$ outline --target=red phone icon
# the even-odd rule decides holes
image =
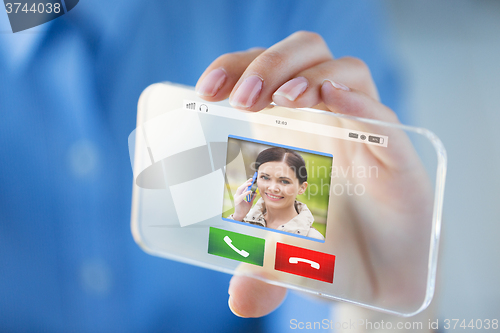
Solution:
[[[326,282],[333,283],[335,260],[335,256],[333,255],[277,242],[276,248],[275,269],[281,271],[301,276]]]
[[[303,262],[309,264],[311,267],[319,270],[320,268],[320,264],[311,260],[302,258],[294,257],[290,257],[289,259],[289,263],[294,264],[298,264],[299,262]]]

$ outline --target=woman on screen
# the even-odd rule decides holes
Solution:
[[[252,209],[252,204],[257,194],[249,189],[252,184],[252,178],[249,179],[237,189],[235,196],[235,212],[229,218],[240,221],[308,237],[324,240],[323,235],[312,226],[314,219],[313,215],[305,204],[296,200],[297,195],[303,194],[307,188],[307,172],[304,160],[299,154],[289,149],[275,147],[263,150],[257,157],[255,164],[257,176],[255,181],[261,197]]]

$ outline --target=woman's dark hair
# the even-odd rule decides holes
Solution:
[[[267,162],[285,162],[294,172],[299,181],[299,185],[307,181],[307,171],[305,166],[305,162],[301,155],[292,150],[284,148],[278,147],[273,147],[261,151],[257,157],[255,164],[255,170],[258,171],[259,167],[263,164]]]

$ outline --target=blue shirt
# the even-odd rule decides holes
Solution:
[[[278,311],[262,319],[246,320],[234,316],[227,307],[228,275],[147,255],[133,241],[129,228],[132,176],[127,147],[127,136],[135,128],[137,98],[144,88],[155,82],[168,81],[194,85],[205,68],[219,55],[256,46],[269,47],[297,30],[317,31],[322,35],[336,57],[351,55],[363,59],[370,67],[384,103],[397,110],[397,82],[384,36],[383,11],[372,2],[356,1],[175,1],[110,1],[82,0],[71,12],[34,30],[39,33],[0,33],[0,331],[101,332],[231,332],[286,331],[292,318],[311,321],[330,317],[328,306],[292,294]]]

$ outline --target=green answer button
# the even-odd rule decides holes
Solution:
[[[260,266],[263,266],[265,243],[264,239],[216,228],[210,226],[208,249],[209,254],[215,255],[227,258]]]

